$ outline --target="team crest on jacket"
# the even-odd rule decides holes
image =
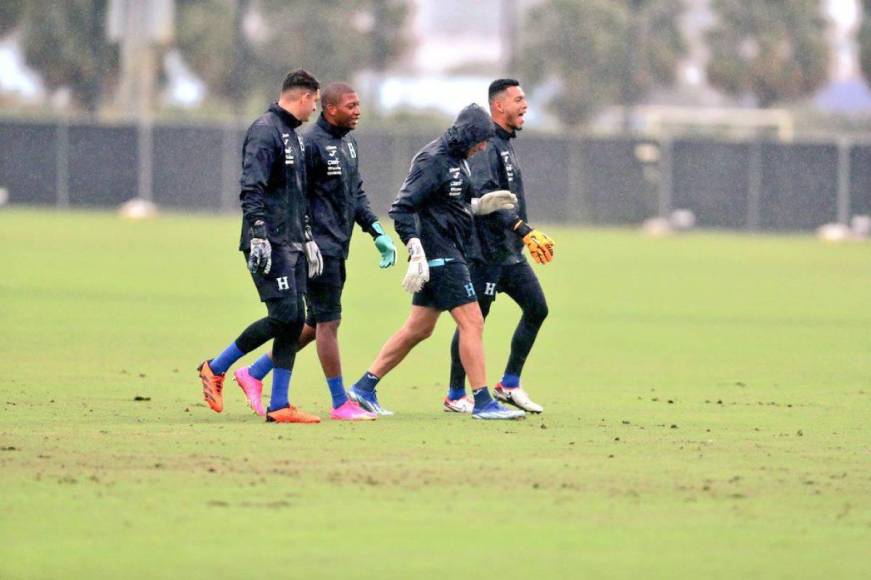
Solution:
[[[506,173],[508,184],[512,183],[514,180],[514,167],[512,161],[511,156],[509,151],[501,151],[500,154],[502,158]]]
[[[342,176],[342,171],[341,162],[338,156],[338,147],[334,145],[328,145],[324,147],[328,154],[328,158],[326,159],[327,171],[327,176]]]
[[[352,142],[347,142],[347,143],[350,156],[352,159],[356,159],[357,157],[356,151],[354,146]]]
[[[448,169],[450,176],[450,188],[449,193],[451,197],[457,197],[462,194],[463,186],[463,181],[461,177],[461,167],[452,167]]]
[[[282,138],[284,146],[285,154],[285,165],[294,165],[295,161],[294,153],[292,147],[289,146],[290,133],[282,133]]]

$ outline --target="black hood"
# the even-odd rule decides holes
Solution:
[[[493,124],[489,114],[481,107],[474,103],[465,107],[458,115],[453,125],[445,132],[445,138],[451,153],[464,159],[471,147],[494,136],[495,132]]]

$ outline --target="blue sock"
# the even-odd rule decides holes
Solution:
[[[450,387],[448,393],[448,399],[454,401],[458,400],[462,398],[466,395],[465,388],[462,386],[458,388]]]
[[[505,373],[501,381],[502,385],[506,388],[516,388],[520,386],[520,376],[513,374]]]
[[[273,375],[272,389],[269,410],[272,411],[289,406],[289,389],[292,370],[275,367]]]
[[[373,374],[367,371],[357,382],[354,386],[355,389],[361,392],[370,394],[374,392],[377,384],[380,380],[380,378]]]
[[[489,392],[488,388],[485,386],[478,389],[473,390],[474,402],[474,407],[476,410],[484,407],[493,400]]]
[[[231,365],[244,355],[244,354],[237,346],[235,342],[229,346],[219,355],[210,362],[209,365],[214,374],[225,374]]]
[[[332,405],[334,409],[339,407],[345,403],[348,399],[344,386],[342,376],[336,376],[338,377],[326,378],[332,399]]]
[[[273,369],[273,362],[267,353],[258,358],[249,368],[249,374],[256,379],[261,380]]]

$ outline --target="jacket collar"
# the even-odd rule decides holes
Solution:
[[[514,129],[510,133],[498,124],[494,122],[495,131],[497,136],[503,139],[507,140],[515,138],[518,135]]]
[[[339,139],[343,137],[350,132],[350,129],[333,125],[327,121],[322,112],[317,121],[318,126],[328,133],[334,137]]]
[[[303,123],[288,111],[279,106],[276,101],[269,106],[269,111],[277,115],[281,120],[294,129],[298,127]]]

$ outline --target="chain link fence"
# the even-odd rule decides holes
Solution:
[[[871,143],[841,139],[814,142],[732,141],[696,138],[688,139],[575,138],[522,134],[515,143],[529,199],[531,221],[599,225],[633,225],[678,208],[692,210],[700,227],[755,231],[803,231],[834,221],[847,222],[852,215],[871,214]],[[147,126],[76,123],[39,123],[5,120],[0,123],[0,187],[7,189],[10,203],[64,207],[114,207],[136,196],[152,200],[163,208],[184,211],[235,211],[238,207],[238,181],[244,128],[235,126],[158,124]],[[365,187],[375,212],[384,215],[405,176],[413,154],[436,135],[393,131],[363,129],[356,132]]]

